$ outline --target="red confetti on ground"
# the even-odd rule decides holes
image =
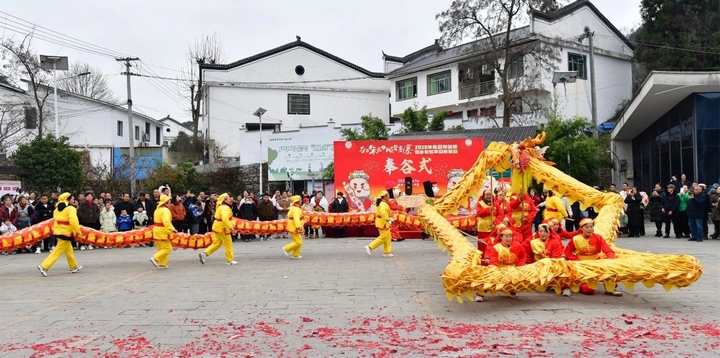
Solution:
[[[45,338],[42,332],[35,332],[38,343],[28,344],[27,334],[0,346],[0,355],[34,357],[78,355],[109,358],[122,357],[193,357],[197,356],[250,357],[270,356],[283,357],[329,356],[336,355],[378,357],[413,356],[436,357],[496,357],[500,356],[545,357],[555,356],[584,357],[608,356],[619,357],[710,356],[720,347],[720,321],[703,322],[699,319],[691,319],[675,313],[664,315],[655,313],[644,317],[636,314],[605,318],[582,318],[567,322],[547,322],[529,325],[509,323],[481,324],[460,323],[438,318],[355,317],[340,326],[291,324],[281,318],[272,318],[265,314],[246,317],[247,322],[206,324],[184,318],[173,328],[183,329],[186,340],[174,346],[162,344],[164,336],[152,336],[145,332],[133,330],[128,337],[96,336],[72,336]],[[643,323],[629,326],[622,323],[630,319]],[[301,317],[303,323],[315,322],[318,318]],[[55,334],[60,335],[66,331],[58,330]],[[233,316],[235,322],[244,320]]]

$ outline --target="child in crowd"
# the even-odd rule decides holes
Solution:
[[[305,212],[313,212],[314,208],[310,202],[310,199],[306,197],[307,198],[303,198],[303,203],[301,207],[302,211]],[[309,223],[305,225],[305,232],[307,236],[307,238],[311,238],[309,239],[315,238],[310,234],[311,232],[312,227]]]
[[[144,208],[141,204],[136,208],[136,212],[134,214],[133,218],[134,228],[137,229],[141,229],[147,227],[148,223],[148,217],[146,212],[144,212]]]
[[[14,226],[9,218],[8,218],[4,220],[0,226],[0,234],[6,234],[11,233],[17,231],[17,228]],[[15,255],[17,250],[13,250],[11,254]],[[3,250],[2,255],[7,255],[8,253],[4,251]]]
[[[117,218],[113,209],[111,201],[107,200],[104,204],[104,208],[101,212],[99,217],[100,225],[100,229],[101,231],[109,233],[117,231],[116,222],[117,222]]]
[[[131,217],[128,215],[127,210],[123,209],[122,211],[121,209],[121,214],[117,219],[117,227],[119,232],[123,232],[132,230],[133,226],[133,222]]]

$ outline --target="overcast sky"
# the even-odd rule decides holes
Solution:
[[[346,60],[372,71],[382,72],[382,51],[393,55],[402,56],[431,44],[439,36],[435,15],[450,4],[451,0],[266,0],[222,1],[156,0],[96,1],[2,0],[2,11],[46,28],[107,49],[139,58],[160,76],[176,78],[185,63],[185,55],[190,44],[200,35],[216,33],[222,41],[227,62],[232,62],[295,40],[297,34],[302,40]],[[169,115],[181,121],[189,120],[188,105],[180,97],[176,82],[132,77],[133,103],[139,111],[157,118]],[[107,74],[112,89],[119,98],[126,99],[125,77],[119,75],[121,67],[113,58],[92,54],[40,40],[33,42],[38,54],[69,56],[70,61],[83,61],[99,67]],[[594,4],[623,34],[640,23],[639,0],[594,0]],[[1,37],[19,36],[6,28],[0,30]],[[0,13],[0,26],[6,23],[6,15]]]

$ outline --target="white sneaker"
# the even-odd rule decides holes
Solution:
[[[239,262],[232,260],[234,261],[226,262],[226,265],[231,265],[229,266],[235,265],[239,264],[237,263]]]
[[[483,302],[484,300],[483,296],[476,295],[475,300],[475,302]]]
[[[260,236],[260,241],[263,242],[264,241],[264,237],[262,236]]]
[[[282,250],[285,256],[288,257],[290,256],[289,252],[288,252],[283,248]]]
[[[391,258],[395,256],[391,253],[389,254],[383,254],[383,257],[387,258]]]
[[[88,245],[87,248],[88,250],[92,250],[95,248],[91,245]]]
[[[86,246],[81,246],[80,249],[82,251],[86,250]]]
[[[571,290],[568,288],[566,288],[562,290],[562,295],[567,297],[571,296]]]
[[[37,267],[41,274],[45,277],[47,277],[48,273],[48,271],[44,269],[40,264],[38,267]]]
[[[35,252],[35,254],[39,254],[41,253],[41,249],[42,248],[38,247]]]
[[[301,256],[291,256],[291,259],[300,259],[303,257]]]
[[[49,251],[51,253],[54,251],[55,247],[56,246],[52,246]]]
[[[84,266],[79,265],[78,266],[74,267],[76,268],[70,269],[70,273],[76,273],[80,271],[83,267]]]
[[[150,260],[151,262],[156,268],[160,266],[159,265],[157,261],[154,257],[151,257]]]
[[[159,269],[167,269],[170,267],[166,265],[164,266],[158,266]]]
[[[200,252],[202,253],[199,253],[199,259],[202,265],[203,264],[204,266],[205,262],[205,261],[207,257],[205,253],[204,252]]]
[[[367,252],[368,256],[371,256],[371,252],[372,250],[368,247],[370,246],[365,246],[366,254]]]

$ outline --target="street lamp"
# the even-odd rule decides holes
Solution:
[[[57,83],[56,70],[62,70],[66,71],[69,69],[68,62],[68,57],[62,56],[52,56],[40,55],[41,68],[48,70],[53,69],[54,95],[54,101],[55,123],[55,138],[58,139],[59,137],[59,124],[57,104]]]
[[[263,192],[262,188],[263,184],[263,162],[264,154],[263,156],[262,135],[262,115],[266,113],[266,110],[260,106],[253,114],[259,118],[259,124],[260,146],[260,168],[259,173],[260,171],[259,178],[259,193],[261,196]]]

